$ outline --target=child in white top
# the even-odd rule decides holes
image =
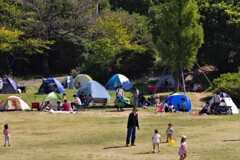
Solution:
[[[161,143],[161,138],[160,134],[159,134],[157,129],[155,129],[154,134],[152,137],[153,150],[154,154],[156,151],[155,149],[157,145],[158,148],[158,152],[160,152],[160,148],[159,144]]]
[[[169,141],[170,139],[171,141],[173,137],[173,133],[174,131],[172,127],[172,123],[170,123],[169,122],[168,127],[165,134],[167,134],[167,138],[166,143],[170,142]]]
[[[8,146],[10,146],[11,145],[10,140],[10,132],[8,126],[8,124],[5,124],[4,126],[3,133],[5,137],[5,141],[4,145],[5,147],[8,141]]]
[[[179,149],[178,154],[180,156],[180,160],[185,160],[187,156],[187,150],[186,141],[187,137],[184,135],[183,134],[181,141],[181,145]]]

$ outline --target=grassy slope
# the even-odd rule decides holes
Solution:
[[[1,125],[8,123],[11,131],[12,147],[0,147],[0,160],[30,160],[61,159],[65,160],[94,159],[104,160],[109,159],[141,159],[139,160],[154,159],[173,160],[178,159],[177,153],[179,146],[180,137],[183,133],[189,137],[187,142],[189,153],[188,155],[190,160],[210,159],[218,160],[229,159],[240,159],[239,150],[240,152],[240,128],[239,121],[240,115],[223,116],[204,116],[188,115],[185,113],[154,114],[154,107],[147,110],[139,110],[140,129],[137,134],[136,147],[125,148],[126,126],[127,119],[130,109],[124,112],[116,112],[115,109],[106,107],[103,109],[90,109],[84,112],[80,112],[76,114],[51,114],[40,112],[4,112],[0,113],[1,117]],[[155,128],[159,129],[164,141],[165,141],[164,133],[169,122],[173,122],[175,146],[170,147],[165,143],[161,144],[162,153],[151,154],[151,137]],[[198,101],[203,98],[212,95],[209,93],[186,93],[192,101],[194,109],[198,108],[204,102]],[[33,93],[37,91],[38,85],[35,84],[29,87],[26,94],[20,94],[29,104],[35,101]],[[76,91],[70,90],[66,90],[70,101],[71,95]],[[45,96],[41,95],[37,95],[37,102],[42,101]],[[0,99],[3,99],[9,95],[1,95]]]

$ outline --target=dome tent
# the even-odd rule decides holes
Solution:
[[[73,82],[73,87],[79,89],[84,83],[92,80],[92,79],[89,75],[85,74],[80,74],[76,76]],[[78,83],[80,83],[80,87],[79,88]]]
[[[17,83],[13,80],[10,78],[2,78],[3,88],[2,87],[2,92],[0,93],[16,93],[17,91]]]
[[[133,86],[129,79],[125,76],[121,74],[116,74],[114,75],[110,78],[105,86],[106,89],[109,90],[116,90],[118,86],[122,86],[124,90],[130,90]]]
[[[110,100],[110,96],[106,89],[99,83],[96,81],[92,80],[92,81],[87,82],[82,85],[78,90],[77,92],[77,96],[79,96],[82,92],[86,95],[87,95],[91,94],[92,97],[94,102],[97,103],[106,103],[108,99],[109,100]]]
[[[61,83],[65,89],[66,88],[72,89],[73,87],[73,80],[74,80],[72,76],[68,76],[64,77],[64,78],[61,82]]]
[[[43,81],[38,91],[38,94],[48,94],[52,92],[63,93],[65,93],[65,90],[61,83],[56,79],[51,77],[50,78],[44,79],[43,80]]]
[[[239,114],[239,111],[237,107],[230,96],[230,95],[227,94],[223,92],[221,92],[220,95],[220,100],[224,100],[227,106],[231,106],[232,112],[234,114]],[[209,103],[210,103],[210,107],[214,102],[214,97],[212,97],[212,98]]]
[[[178,105],[182,106],[181,105],[182,103],[181,99],[185,99],[186,104],[187,102],[186,110],[187,112],[191,112],[192,110],[191,102],[186,95],[182,94],[174,93],[176,94],[173,94],[165,99],[162,104],[166,102],[168,100],[170,105],[170,103],[173,103],[174,107],[174,108],[176,111],[180,111],[178,110],[180,109]]]
[[[3,111],[18,110],[31,110],[31,109],[27,103],[19,97],[15,96],[10,96],[4,100],[0,103],[0,110]]]
[[[52,92],[48,94],[42,103],[41,107],[42,106],[43,107],[46,102],[49,101],[50,105],[51,105],[51,109],[57,108],[57,101],[61,102],[62,104],[63,100],[60,95],[54,92]]]

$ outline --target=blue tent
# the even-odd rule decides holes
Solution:
[[[165,100],[164,101],[165,103],[167,99],[169,101],[169,105],[171,103],[173,103],[174,107],[175,110],[178,111],[179,111],[180,107],[179,108],[178,103],[181,107],[182,101],[180,100],[184,98],[187,104],[186,111],[189,112],[192,110],[191,102],[187,97],[186,95],[182,94],[174,94],[170,96]]]
[[[10,78],[2,78],[3,88],[2,87],[2,92],[0,93],[16,93],[17,89],[17,85],[15,81],[14,81]]]
[[[38,91],[38,94],[48,94],[52,92],[55,92],[61,94],[61,93],[65,93],[65,89],[64,88],[62,85],[57,79],[53,78],[49,77],[51,78],[43,79],[43,82],[40,87]]]
[[[119,86],[121,85],[122,86],[124,90],[130,90],[133,86],[132,84],[127,77],[121,74],[115,74],[115,75],[111,77],[105,86],[106,89],[109,90],[116,90],[118,87]]]
[[[77,96],[81,96],[79,95],[83,92],[86,96],[87,95],[91,94],[92,97],[94,102],[97,103],[97,102],[102,103],[100,102],[105,103],[108,101],[106,100],[110,100],[110,96],[106,89],[99,83],[96,81],[92,80],[87,82],[86,82],[79,88],[77,92]]]
[[[68,76],[64,78],[61,82],[61,83],[64,87],[65,88],[73,89],[73,82],[74,80],[72,76]]]

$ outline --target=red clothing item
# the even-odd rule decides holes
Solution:
[[[70,111],[70,107],[71,109],[70,103],[67,102],[62,105],[62,106],[65,112],[66,111]]]

